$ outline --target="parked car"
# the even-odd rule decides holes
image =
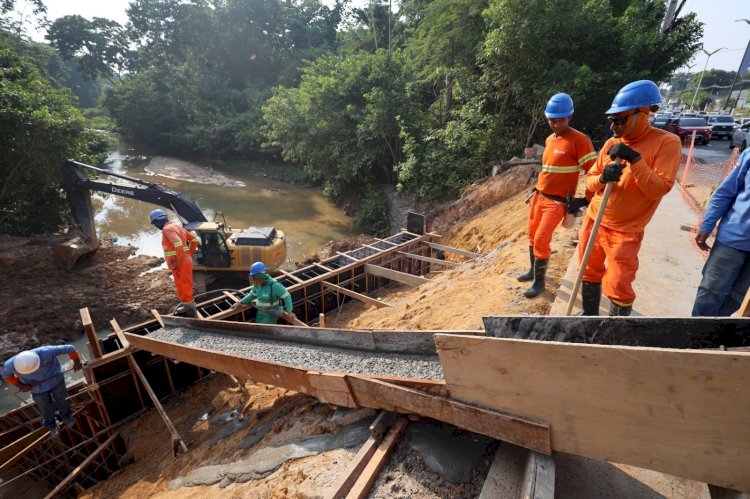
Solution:
[[[750,143],[750,120],[735,130],[731,141],[730,148],[738,147],[741,151],[745,149]]]
[[[720,140],[724,137],[731,141],[736,127],[733,117],[730,115],[713,115],[708,118],[708,123],[712,128],[712,137]]]
[[[684,115],[669,123],[667,130],[678,135],[684,142],[685,137],[691,135],[693,131],[696,131],[696,142],[700,141],[701,144],[708,144],[711,138],[712,130],[704,118],[698,117],[684,117]]]
[[[652,125],[653,126],[657,128],[666,129],[667,125],[671,118],[667,115],[660,115],[662,116],[656,115],[653,120]]]

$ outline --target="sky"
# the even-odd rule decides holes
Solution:
[[[693,65],[689,72],[700,72],[708,61],[707,69],[737,70],[750,38],[750,24],[733,20],[743,18],[750,19],[750,0],[688,0],[680,15],[693,11],[704,24],[703,46],[706,51],[711,52],[718,49],[723,49],[710,57],[700,51],[687,65]],[[89,19],[93,17],[102,17],[112,19],[122,24],[127,21],[126,10],[130,0],[46,0],[49,20],[53,20],[64,15],[80,15]],[[367,0],[354,0],[358,4],[364,4]],[[44,35],[32,37],[41,41]]]

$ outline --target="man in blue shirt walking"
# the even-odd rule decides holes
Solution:
[[[750,284],[750,147],[739,156],[738,164],[720,185],[711,197],[695,239],[698,246],[705,251],[711,250],[703,270],[703,277],[697,292],[696,298],[691,316],[729,316],[739,309]],[[719,222],[716,239],[712,248],[705,242],[715,226]]]
[[[24,351],[6,361],[2,369],[2,377],[9,383],[17,386],[21,392],[31,392],[32,397],[37,404],[43,419],[43,425],[48,428],[53,436],[57,436],[60,432],[55,419],[55,411],[59,412],[61,419],[68,428],[72,428],[75,423],[67,397],[67,391],[60,363],[57,358],[58,355],[67,354],[73,360],[75,372],[83,368],[76,348],[72,345],[61,345],[59,346],[42,346],[28,351]]]

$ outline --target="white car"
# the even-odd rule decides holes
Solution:
[[[750,121],[745,123],[735,130],[730,145],[731,148],[738,147],[741,151],[750,145]]]

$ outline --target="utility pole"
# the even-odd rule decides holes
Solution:
[[[678,0],[671,0],[668,7],[661,28],[660,32],[663,36],[671,24],[675,16],[675,13],[677,9],[677,4]]]
[[[722,50],[727,49],[724,47],[711,52],[706,51],[705,49],[701,49],[707,56],[706,62],[704,68],[702,72],[691,102],[690,109],[693,110],[694,103],[704,75],[709,61],[711,56],[717,53]]]

